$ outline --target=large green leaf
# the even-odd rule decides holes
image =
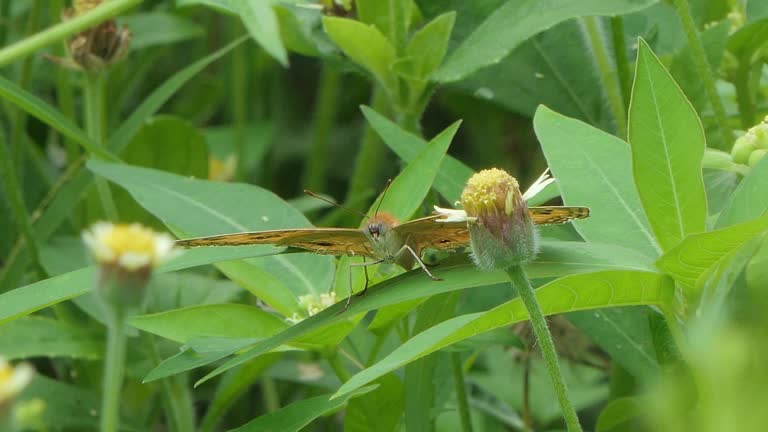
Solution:
[[[602,272],[570,276],[553,281],[536,290],[536,297],[544,313],[548,315],[579,310],[633,305],[650,304],[668,307],[673,299],[674,293],[674,285],[670,279],[658,273],[629,271],[606,271]],[[443,322],[413,337],[376,364],[356,374],[339,389],[335,396],[341,396],[362,386],[383,375],[424,356],[455,343],[486,331],[524,321],[529,317],[521,299],[516,298],[489,311],[461,316]]]
[[[383,34],[374,26],[365,24],[351,19],[332,17],[323,17],[323,25],[326,32],[333,42],[353,61],[365,69],[382,84],[384,88],[391,92],[395,91],[397,87],[397,82],[391,68],[396,56],[396,50]]]
[[[430,141],[393,181],[388,190],[382,192],[383,197],[378,198],[384,200],[381,204],[381,209],[385,210],[400,220],[409,220],[419,207],[429,191],[438,173],[448,148],[461,123],[457,121],[443,131]],[[369,212],[370,217],[375,210],[376,205]]]
[[[757,219],[709,232],[690,235],[679,244],[664,254],[656,263],[657,267],[671,276],[677,281],[687,287],[693,288],[697,285],[697,281],[711,268],[726,256],[747,242],[763,234],[768,232],[768,214]]]
[[[642,204],[651,226],[663,250],[669,250],[690,234],[704,231],[707,212],[707,205],[702,172],[702,161],[705,145],[704,134],[701,123],[694,109],[664,67],[645,42],[640,38],[635,79],[630,107],[628,133],[632,151],[633,173]]]
[[[746,221],[762,216],[768,212],[768,172],[768,158],[763,157],[755,166],[751,168],[750,172],[741,182],[731,196],[717,220],[716,227],[720,228]]]
[[[6,359],[20,359],[34,357],[64,357],[86,359],[95,359],[101,357],[103,350],[103,340],[99,334],[52,319],[41,317],[24,317],[0,326],[0,352]]]
[[[549,165],[558,182],[565,205],[586,206],[591,210],[589,219],[573,221],[573,225],[585,240],[622,245],[633,248],[650,256],[657,256],[660,252],[644,214],[634,185],[628,174],[631,169],[631,159],[629,146],[621,140],[582,122],[562,116],[542,106],[535,112],[534,127]]]
[[[155,46],[160,46],[205,36],[204,28],[190,19],[181,16],[163,12],[152,12],[150,13],[139,13],[128,15],[119,19],[120,24],[127,26],[131,31],[132,35],[130,49],[134,51]]]
[[[228,2],[230,7],[233,8],[240,17],[251,36],[260,46],[274,58],[284,66],[288,66],[288,55],[280,37],[278,22],[275,12],[272,7],[272,1],[256,0],[239,0],[241,1]]]
[[[404,161],[410,163],[427,146],[427,142],[419,137],[404,130],[395,123],[366,106],[362,106],[361,110],[370,124],[388,146]],[[474,171],[452,156],[446,155],[441,164],[434,183],[434,188],[442,194],[448,202],[452,203],[460,198],[461,193],[467,181]]]
[[[260,337],[270,336],[288,327],[287,323],[282,319],[259,308],[238,304],[216,304],[195,306],[153,314],[130,317],[128,323],[137,328],[179,342],[184,343],[195,337],[229,337],[233,338]]]
[[[271,192],[251,185],[221,183],[187,178],[149,169],[90,161],[88,165],[91,170],[123,187],[146,209],[152,213],[179,235],[196,236],[282,228],[297,228],[312,226],[303,215]],[[290,302],[290,292],[294,295],[326,292],[333,276],[333,258],[311,254],[291,254],[270,256],[258,259],[251,259],[238,266],[226,268],[226,274],[237,281],[250,281],[246,287],[257,296],[266,300],[276,299],[276,291],[283,294],[280,302],[270,305],[288,317],[296,310],[295,300]],[[270,283],[267,291],[263,291],[257,280],[250,279],[255,275],[247,269],[254,265],[254,271],[267,273],[271,279],[280,283]],[[273,246],[248,247],[263,253],[276,250]]]
[[[657,0],[616,0],[609,2],[601,0],[523,0],[503,3],[488,16],[472,32],[449,56],[445,63],[438,71],[436,79],[442,82],[458,81],[479,68],[499,62],[521,43],[536,34],[558,23],[571,18],[582,16],[626,14],[652,5]]]
[[[276,411],[270,413],[259,417],[238,428],[229,430],[231,432],[254,432],[273,431],[288,432],[299,431],[316,418],[330,413],[344,406],[350,398],[356,397],[364,394],[372,390],[372,387],[354,393],[350,393],[347,397],[330,400],[328,395],[323,395],[301,400],[293,403]]]

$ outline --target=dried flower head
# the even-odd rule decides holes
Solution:
[[[109,19],[72,37],[67,44],[68,58],[64,59],[50,56],[48,58],[66,67],[91,72],[98,72],[120,61],[127,55],[130,44],[132,34],[126,27],[118,28],[115,19]],[[66,10],[61,18],[65,21],[85,13],[101,4],[103,0],[78,0],[73,3],[73,8]]]
[[[8,362],[4,358],[0,357],[0,411],[26,387],[32,379],[35,370],[27,363],[20,363],[14,366]]]
[[[534,226],[530,218],[524,196],[520,191],[518,181],[504,171],[496,168],[482,171],[470,178],[462,194],[460,203],[464,210],[435,208],[436,212],[445,216],[441,221],[466,221],[469,228],[472,256],[477,266],[483,270],[505,269],[513,265],[525,264],[535,257],[538,250],[538,240]],[[526,193],[528,198],[539,192],[548,184],[554,181],[546,171]]]

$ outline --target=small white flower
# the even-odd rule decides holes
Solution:
[[[299,306],[306,311],[305,317],[310,317],[335,304],[337,300],[335,291],[328,293],[324,293],[319,295],[311,294],[303,295],[298,297]],[[287,321],[293,324],[300,322],[305,318],[300,313],[295,313],[290,317],[286,318]]]
[[[104,222],[97,222],[90,229],[83,232],[83,241],[90,250],[95,260],[100,264],[110,265],[115,264],[128,271],[134,271],[148,267],[155,267],[170,259],[176,255],[173,238],[165,233],[158,233],[137,223],[129,224],[115,224]]]
[[[14,367],[0,356],[0,406],[12,399],[26,387],[32,379],[35,370],[27,363],[22,363],[18,364]]]

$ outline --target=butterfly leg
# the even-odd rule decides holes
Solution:
[[[401,250],[406,249],[414,258],[424,272],[432,279],[436,281],[442,280],[442,279],[434,276],[428,269],[426,265],[414,250],[410,246],[406,244]]]
[[[365,271],[366,278],[366,282],[364,290],[357,294],[359,295],[363,294],[367,290],[368,284],[368,278],[367,267],[369,266],[379,264],[385,261],[381,259],[376,261],[357,263],[349,264],[349,294],[347,300],[343,309],[339,313],[346,311],[350,304],[352,298],[354,294],[352,287],[352,267],[363,267]]]

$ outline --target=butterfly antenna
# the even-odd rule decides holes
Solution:
[[[385,197],[388,190],[392,182],[392,179],[388,179],[382,194],[381,198],[378,203],[376,209],[374,213],[374,218],[377,217],[378,213],[379,210]]]
[[[314,198],[319,199],[328,203],[332,205],[348,211],[359,215],[364,218],[367,216],[361,212],[344,206],[332,200],[326,198],[306,189],[305,188],[304,193]]]

